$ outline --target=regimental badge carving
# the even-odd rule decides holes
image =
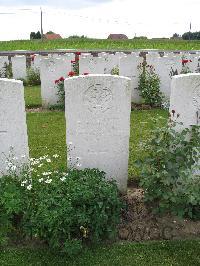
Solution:
[[[87,106],[90,111],[95,113],[104,112],[111,108],[111,104],[113,97],[112,92],[109,88],[105,87],[101,84],[96,84],[91,86],[84,92],[83,97],[84,104]]]
[[[200,84],[197,86],[196,87],[193,92],[193,102],[194,106],[198,109],[196,110],[200,110]]]

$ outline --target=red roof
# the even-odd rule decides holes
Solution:
[[[45,39],[52,40],[58,39],[62,39],[63,38],[59,35],[61,34],[46,34],[44,35]]]
[[[123,39],[128,39],[128,37],[124,34],[110,34],[108,37],[108,39],[118,40]]]

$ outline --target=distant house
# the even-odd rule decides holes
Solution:
[[[108,37],[108,39],[117,40],[126,40],[129,38],[124,34],[110,34]]]
[[[52,40],[61,39],[63,38],[59,35],[61,34],[50,33],[52,34],[47,33],[45,35],[44,33],[44,38],[48,40]]]

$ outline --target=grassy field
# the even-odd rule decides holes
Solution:
[[[200,41],[195,41],[173,40],[144,40],[140,39],[134,40],[114,40],[116,41],[111,40],[89,39],[63,39],[59,40],[54,40],[48,41],[34,40],[30,41],[30,40],[6,41],[0,41],[0,51],[23,50],[31,50],[35,51],[39,50],[60,49],[91,49],[95,50],[100,49],[105,49],[109,50],[111,49],[118,50],[123,49],[121,50],[132,49],[153,49],[176,50],[200,50]]]
[[[86,251],[82,254],[71,259],[62,254],[57,254],[40,248],[36,249],[14,248],[10,249],[0,250],[0,265],[3,266],[11,265],[28,266],[42,265],[55,266],[59,265],[80,266],[123,266],[121,265],[130,266],[162,266],[160,265],[173,266],[177,265],[184,266],[195,266],[200,265],[200,241],[173,241],[167,242],[131,243],[120,243],[109,246],[97,247]]]
[[[42,103],[41,95],[41,91],[40,86],[33,86],[31,87],[25,87],[24,93],[26,106],[28,108],[34,108],[41,107]]]

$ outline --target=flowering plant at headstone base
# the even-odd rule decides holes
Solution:
[[[173,75],[174,76],[179,75],[178,70],[176,69],[174,70],[172,66],[169,74],[169,75],[172,80]]]
[[[36,55],[34,54],[32,55],[31,56],[31,61],[34,62]]]
[[[55,85],[57,90],[57,94],[59,99],[58,98],[58,102],[57,102],[61,109],[64,109],[65,101],[65,97],[64,82],[64,77],[60,77],[59,79],[55,80]]]
[[[163,98],[163,96],[160,90],[160,79],[159,77],[155,72],[154,66],[143,63],[139,65],[138,68],[140,72],[139,77],[139,82],[138,89],[140,93],[140,95],[143,99],[145,104],[148,104],[153,107],[154,106],[159,107],[157,106],[161,106]]]
[[[184,57],[182,59],[182,67],[181,74],[185,74],[190,73],[192,72],[189,67],[189,63],[193,62],[191,61],[193,60],[189,60]]]
[[[75,55],[75,60],[73,60],[71,61],[72,65],[73,73],[74,71],[75,75],[79,75],[79,57],[81,54],[81,52],[76,52]]]
[[[64,77],[61,77],[57,80],[55,80],[55,84],[57,89],[57,94],[59,98],[58,102],[57,102],[60,108],[64,110],[65,102],[65,96],[64,81]],[[73,71],[71,71],[68,73],[68,77],[71,77],[76,76],[76,73]],[[83,73],[83,75],[89,75],[89,73]]]
[[[176,121],[181,115],[174,110],[171,110],[169,123],[162,127],[159,126],[151,132],[151,138],[147,141],[143,143],[143,147],[146,151],[146,155],[143,159],[138,161],[136,165],[141,172],[140,184],[143,188],[145,192],[145,201],[153,204],[155,212],[164,213],[170,213],[177,216],[200,220],[200,176],[196,172],[200,170],[199,160],[200,148],[200,125],[195,125],[177,132],[176,127],[181,124]]]
[[[8,175],[0,177],[0,220],[4,227],[4,231],[2,235],[0,225],[0,244],[5,240],[10,231],[13,235],[16,231],[24,237],[44,241],[53,249],[60,249],[69,255],[73,255],[80,252],[84,244],[87,244],[113,237],[117,231],[117,225],[120,221],[120,213],[122,205],[116,183],[105,179],[105,173],[95,169],[91,169],[79,170],[81,166],[81,158],[75,158],[75,167],[68,168],[67,171],[51,169],[51,164],[54,160],[58,160],[59,156],[56,154],[51,157],[47,155],[37,158],[31,158],[29,164],[17,166],[17,157],[7,160],[7,165]],[[68,162],[72,159],[68,157]]]

